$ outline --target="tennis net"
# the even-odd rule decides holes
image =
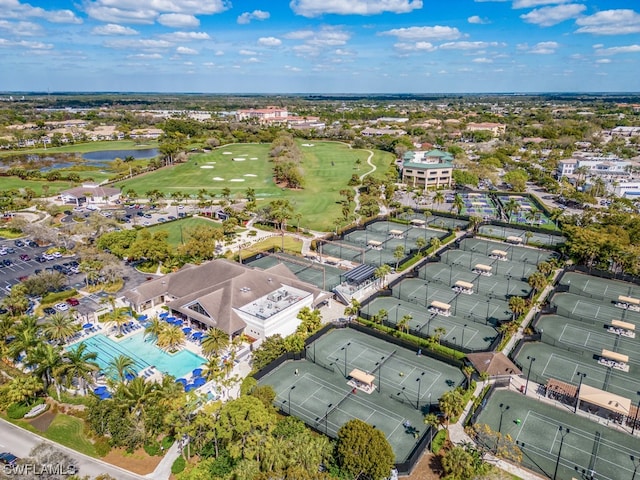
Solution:
[[[350,390],[349,392],[336,403],[329,408],[323,416],[316,421],[316,426],[317,426],[323,422],[328,416],[338,408],[352,395],[352,391]]]
[[[388,356],[381,361],[377,363],[377,365],[371,370],[371,374],[373,374],[379,370],[388,360],[396,354],[397,350],[395,350],[388,355]]]

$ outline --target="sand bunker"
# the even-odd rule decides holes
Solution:
[[[257,175],[255,174],[245,174],[242,176],[247,177],[257,177]]]
[[[256,157],[251,157],[250,160],[258,160],[258,158]]]
[[[235,179],[231,179],[228,181],[233,182],[243,182],[246,180],[244,179],[239,179],[233,178]]]
[[[205,166],[200,166],[201,169],[211,169],[215,168],[211,165],[203,165]]]
[[[233,154],[233,152],[226,151],[221,153],[224,155],[229,155]]]
[[[249,155],[247,154],[242,154],[239,156],[243,157],[247,157]]]
[[[240,157],[239,158],[237,157],[232,159],[234,160],[233,161],[239,162],[240,161],[244,161],[247,159]]]
[[[213,180],[216,181],[224,181],[224,178],[218,177],[214,177]]]
[[[212,161],[208,162],[205,163],[209,164],[216,164],[216,162],[215,161]]]
[[[312,147],[315,145],[313,144],[305,143],[307,144],[302,144],[303,147]]]

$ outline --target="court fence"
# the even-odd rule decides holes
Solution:
[[[565,271],[582,273],[593,276],[610,280],[617,280],[632,283],[640,286],[640,277],[622,273],[616,273],[595,268],[590,268],[584,265],[573,265],[566,267]]]

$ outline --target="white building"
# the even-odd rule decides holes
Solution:
[[[116,188],[99,186],[90,182],[79,187],[75,187],[61,192],[60,195],[61,200],[65,203],[72,203],[78,205],[85,204],[107,204],[112,203],[119,199],[121,191]]]

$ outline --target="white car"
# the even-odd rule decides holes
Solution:
[[[55,257],[51,254],[43,253],[42,256],[45,259],[49,261],[54,259]]]
[[[66,303],[63,302],[56,304],[55,307],[58,311],[66,311],[69,309],[69,305]]]
[[[61,258],[62,256],[62,254],[61,253],[56,251],[57,252],[52,252],[51,255],[55,258]]]

